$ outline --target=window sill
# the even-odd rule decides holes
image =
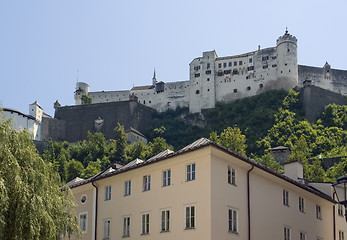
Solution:
[[[196,227],[192,227],[190,228],[186,228],[183,230],[194,230],[195,228]]]
[[[170,232],[170,230],[163,230],[159,233],[166,233]]]
[[[236,231],[229,230],[228,232],[234,234],[238,235],[240,234]]]
[[[228,183],[230,182],[227,183],[233,186],[237,187],[237,185],[232,183]]]
[[[129,235],[123,235],[122,238],[129,238],[131,236]]]
[[[141,235],[149,235],[149,233],[141,233]]]

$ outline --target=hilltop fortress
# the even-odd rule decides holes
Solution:
[[[152,85],[134,87],[130,90],[124,91],[108,91],[90,92],[88,83],[80,82],[76,83],[75,100],[75,105],[81,105],[81,99],[82,95],[89,95],[94,103],[119,102],[133,100],[161,112],[178,107],[189,107],[190,113],[199,113],[203,109],[207,109],[214,108],[217,102],[230,102],[234,100],[256,95],[268,90],[277,89],[283,89],[287,90],[297,87],[302,88],[306,83],[343,95],[347,95],[347,71],[331,69],[330,65],[327,63],[321,68],[298,65],[297,60],[297,38],[286,31],[284,35],[278,38],[275,47],[261,49],[251,52],[233,56],[218,57],[215,51],[203,52],[202,57],[195,58],[190,64],[190,77],[189,81],[182,81],[165,83],[161,81],[157,81],[155,71],[152,80]]]

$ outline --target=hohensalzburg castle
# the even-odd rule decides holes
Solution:
[[[76,83],[75,100],[76,105],[80,105],[82,95],[89,95],[92,99],[93,103],[99,103],[135,100],[160,112],[179,107],[189,107],[190,113],[197,113],[204,109],[214,108],[217,102],[230,102],[234,100],[256,95],[268,90],[277,89],[283,89],[287,90],[297,87],[303,87],[305,82],[343,95],[347,95],[347,71],[331,69],[327,62],[322,68],[298,65],[297,60],[297,39],[286,31],[284,35],[278,38],[275,47],[261,49],[251,52],[233,56],[218,57],[215,51],[204,52],[202,57],[195,58],[190,64],[190,77],[189,81],[185,81],[165,83],[161,81],[157,82],[155,71],[151,85],[134,87],[130,90],[126,91],[111,91],[89,92],[89,84],[81,82]]]

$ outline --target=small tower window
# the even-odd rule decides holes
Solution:
[[[200,93],[199,90],[196,90],[196,94],[199,94]]]
[[[263,84],[261,84],[263,83],[259,84],[259,88],[263,88]]]
[[[249,86],[248,85],[247,90],[251,90],[251,87]]]
[[[234,89],[233,92],[236,93],[237,91],[237,89]]]
[[[287,49],[287,52],[290,52],[290,49]]]

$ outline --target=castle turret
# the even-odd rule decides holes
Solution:
[[[88,84],[83,82],[77,82],[76,85],[76,90],[74,95],[75,101],[75,105],[81,105],[81,101],[82,95],[88,95],[89,91],[89,87],[90,88]]]
[[[279,87],[288,90],[298,85],[298,76],[297,53],[297,41],[296,37],[289,34],[287,30],[286,30],[285,34],[277,39],[277,76]]]
[[[39,122],[41,123],[42,121],[43,110],[41,106],[39,105],[37,101],[35,101],[35,102],[29,105],[29,115],[33,117]]]

